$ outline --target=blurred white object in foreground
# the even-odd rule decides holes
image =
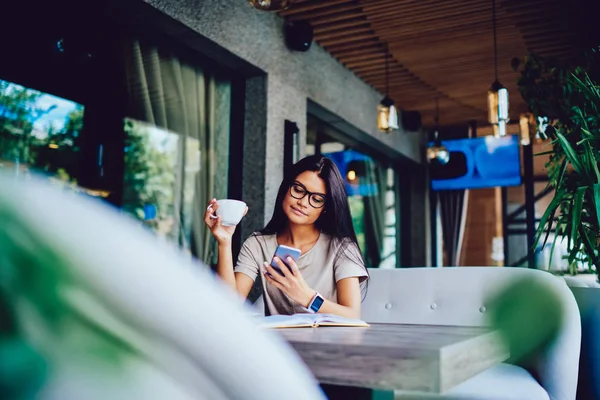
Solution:
[[[0,174],[0,294],[12,312],[20,337],[46,360],[49,370],[37,399],[278,399],[318,399],[323,397],[316,382],[293,350],[273,332],[263,331],[257,327],[240,299],[217,281],[204,266],[191,261],[116,211],[98,201],[58,189],[36,179],[24,181]]]

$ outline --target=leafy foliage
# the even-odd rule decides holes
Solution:
[[[52,105],[44,109],[40,107],[40,99],[44,93],[0,80],[0,160],[4,160],[17,165],[25,165],[36,170],[69,182],[76,183],[74,178],[77,167],[77,155],[80,149],[80,133],[83,126],[83,107],[79,105],[67,116],[63,127],[59,130],[50,125],[42,132],[35,132],[34,125],[37,120],[54,109],[57,105]]]
[[[599,48],[588,52],[584,57],[569,65],[553,59],[532,55],[528,56],[523,63],[518,83],[520,91],[535,117],[546,117],[551,122],[546,130],[545,134],[551,141],[550,159],[547,164],[549,179],[548,186],[555,190],[551,203],[541,219],[536,235],[535,247],[543,239],[544,246],[554,225],[557,237],[567,241],[568,259],[569,265],[574,265],[578,262],[582,262],[600,275],[600,86],[598,82]]]
[[[143,221],[145,218],[144,205],[156,205],[157,215],[153,220],[145,221],[146,225],[155,230],[160,230],[174,238],[177,233],[172,231],[168,221],[176,214],[174,192],[177,178],[178,142],[178,136],[169,132],[154,128],[153,136],[150,125],[127,118],[124,125],[125,139],[124,159],[125,165],[123,201],[123,210]],[[162,224],[167,226],[158,226]]]

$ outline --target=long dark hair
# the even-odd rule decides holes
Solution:
[[[292,166],[284,178],[279,188],[272,218],[264,228],[257,233],[261,235],[270,235],[283,233],[288,224],[288,219],[283,210],[283,201],[293,183],[300,174],[307,171],[315,172],[326,184],[326,199],[323,211],[315,222],[315,226],[322,233],[329,235],[332,239],[330,244],[336,253],[335,262],[340,258],[345,258],[364,268],[368,275],[364,260],[357,241],[348,202],[348,198],[343,179],[335,163],[329,158],[319,155],[312,155],[304,158]],[[366,293],[366,279],[361,286],[361,292]]]

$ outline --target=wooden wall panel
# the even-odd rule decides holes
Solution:
[[[496,264],[491,258],[492,250],[492,238],[494,237],[496,225],[495,206],[494,199],[495,189],[478,189],[469,191],[467,218],[465,228],[464,240],[461,255],[461,266],[491,266]]]

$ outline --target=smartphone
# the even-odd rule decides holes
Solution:
[[[287,266],[286,261],[287,257],[291,257],[297,263],[301,253],[301,250],[299,249],[283,245],[278,245],[275,252],[273,259],[275,256],[279,257]],[[271,265],[278,273],[283,274],[283,273],[272,258]]]

